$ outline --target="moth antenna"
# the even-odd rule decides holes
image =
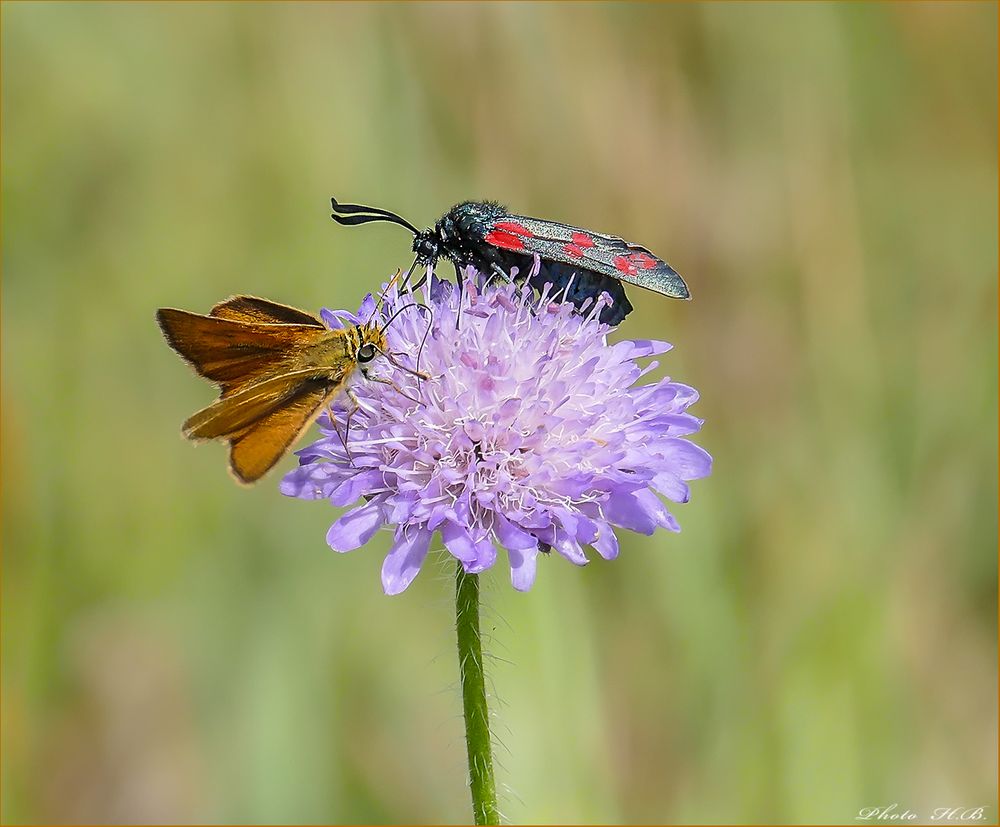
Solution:
[[[419,234],[419,230],[412,224],[397,214],[383,209],[354,204],[341,204],[332,196],[331,201],[333,212],[331,218],[342,225],[354,225],[382,221],[399,224],[415,235]]]
[[[345,226],[376,222],[382,221],[399,224],[409,230],[412,234],[416,235],[420,232],[410,223],[398,216],[360,215],[356,215],[340,216],[332,213],[331,217],[338,223]]]
[[[385,209],[363,205],[353,204],[343,204],[337,201],[335,197],[331,197],[331,205],[333,210],[343,215],[362,213],[369,213],[387,216],[394,216],[395,214]]]

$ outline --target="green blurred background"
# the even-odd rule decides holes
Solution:
[[[696,300],[679,304],[633,289],[637,309],[618,336],[664,337],[677,345],[659,369],[701,389],[702,443],[716,456],[715,471],[677,511],[684,533],[628,538],[619,561],[577,569],[559,558],[543,560],[533,592],[514,594],[504,565],[486,575],[504,814],[514,822],[846,822],[863,807],[900,804],[929,819],[932,807],[997,807],[997,5],[753,5],[78,5],[3,3],[3,320],[2,813],[4,821],[462,822],[469,819],[452,625],[450,565],[434,560],[403,597],[383,597],[378,577],[385,537],[350,555],[333,555],[323,541],[335,510],[279,496],[277,474],[250,490],[231,483],[222,446],[195,448],[180,439],[179,422],[214,396],[162,342],[152,314],[162,304],[202,311],[236,291],[308,307],[355,307],[364,293],[408,260],[409,236],[391,224],[345,230],[329,221],[328,196],[382,205],[426,226],[459,199],[493,197],[522,212],[625,235],[663,254],[686,276]]]

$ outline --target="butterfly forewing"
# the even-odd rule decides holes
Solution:
[[[324,329],[324,325],[320,320],[308,313],[289,306],[280,304],[256,297],[238,294],[214,306],[210,312],[211,316],[240,322],[302,325]]]
[[[221,385],[224,397],[275,372],[299,352],[304,344],[320,341],[330,331],[311,325],[244,322],[222,317],[202,315],[165,307],[156,316],[167,341],[199,374]]]

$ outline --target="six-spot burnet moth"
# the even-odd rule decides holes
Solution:
[[[632,309],[621,282],[637,285],[669,297],[688,299],[689,292],[685,282],[672,267],[645,248],[615,237],[555,222],[511,214],[500,204],[493,202],[464,202],[453,207],[433,227],[422,231],[398,215],[382,209],[353,204],[341,204],[332,198],[333,219],[344,226],[380,221],[397,223],[414,234],[415,265],[433,266],[442,256],[452,261],[457,270],[470,265],[481,273],[494,274],[508,281],[513,267],[522,275],[531,272],[534,256],[540,259],[540,270],[531,280],[531,286],[539,290],[548,282],[558,290],[569,288],[566,298],[579,306],[589,299],[595,300],[603,292],[610,294],[614,303],[602,311],[601,320],[612,325],[618,325]]]

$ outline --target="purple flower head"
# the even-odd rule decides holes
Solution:
[[[459,326],[455,326],[460,294],[453,284],[432,278],[422,293],[434,316],[418,367],[432,377],[423,381],[383,359],[379,373],[398,387],[362,380],[353,386],[360,408],[351,416],[347,451],[328,415],[320,419],[322,437],[299,453],[301,465],[283,478],[281,492],[305,499],[326,499],[338,507],[364,501],[340,517],[326,534],[329,545],[340,553],[361,547],[382,527],[393,529],[395,539],[381,569],[385,593],[400,593],[414,580],[437,532],[445,548],[471,573],[481,572],[494,564],[498,547],[506,551],[514,588],[527,591],[534,581],[538,553],[553,550],[578,566],[587,563],[586,545],[608,560],[618,556],[617,527],[649,535],[659,527],[678,532],[680,527],[660,497],[683,503],[690,497],[687,481],[708,475],[712,457],[685,437],[698,431],[703,421],[685,412],[699,397],[693,388],[665,379],[649,385],[635,383],[657,363],[641,367],[635,360],[664,353],[672,346],[660,341],[631,340],[609,345],[598,315],[609,299],[605,296],[581,313],[544,291],[539,299],[530,289],[510,284],[482,288],[481,278],[468,270]],[[400,314],[387,329],[389,346],[411,369],[428,327],[428,314],[411,309]],[[330,327],[366,320],[377,310],[368,296],[358,314],[322,312]],[[378,315],[385,320],[413,298],[390,287]],[[341,434],[352,401],[343,398],[335,413]]]

